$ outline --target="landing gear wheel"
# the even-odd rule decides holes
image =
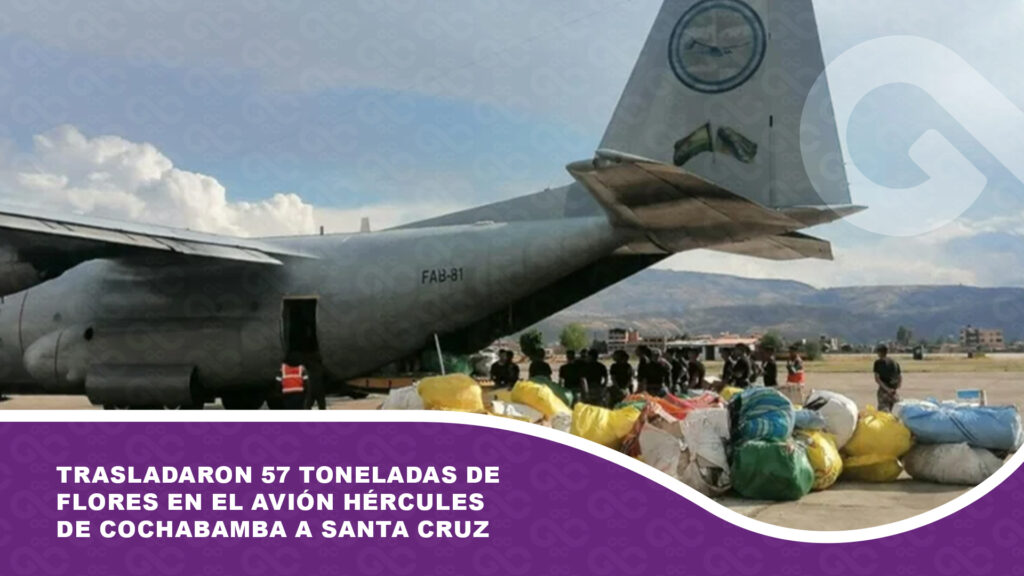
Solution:
[[[227,410],[258,410],[265,404],[266,398],[264,394],[248,392],[246,393],[238,393],[226,394],[221,397],[223,407]]]

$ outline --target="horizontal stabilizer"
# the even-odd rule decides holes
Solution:
[[[836,220],[858,207],[841,207],[834,210],[819,206],[778,209],[768,208],[675,166],[607,150],[599,150],[595,159],[572,164],[566,168],[594,197],[605,210],[614,225],[644,232],[651,243],[668,253],[693,249],[740,243],[757,238],[781,236],[808,227]]]
[[[755,257],[768,260],[785,261],[804,259],[808,258],[826,260],[833,260],[831,245],[828,241],[796,232],[783,235],[759,238],[739,243],[713,247],[712,250],[731,254]]]

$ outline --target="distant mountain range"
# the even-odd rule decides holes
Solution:
[[[655,270],[647,270],[540,323],[537,327],[543,331],[547,340],[554,341],[565,324],[579,322],[603,338],[607,330],[614,327],[637,328],[643,333],[673,335],[679,334],[760,333],[771,330],[790,338],[815,338],[823,334],[855,343],[871,343],[894,338],[900,325],[913,329],[915,341],[922,338],[933,341],[941,337],[958,337],[960,329],[966,325],[1002,329],[1008,342],[1024,339],[1024,288],[982,288],[962,286],[874,286],[819,289],[794,281],[760,280],[721,275]]]

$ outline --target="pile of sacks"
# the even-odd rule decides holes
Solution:
[[[915,479],[946,484],[978,485],[1001,467],[1007,454],[1019,449],[1023,441],[1020,416],[1015,407],[964,406],[953,403],[907,401],[896,404],[893,412],[913,434],[918,443],[903,457],[902,462],[908,474]]]
[[[1014,407],[969,407],[946,403],[908,401],[897,404],[893,414],[879,412],[869,406],[861,412],[850,398],[828,391],[813,391],[802,406],[796,406],[785,396],[773,388],[727,389],[723,395],[703,391],[690,398],[633,395],[612,409],[578,403],[571,409],[572,395],[551,381],[518,382],[512,390],[499,391],[486,399],[479,384],[468,376],[459,374],[424,379],[412,387],[392,391],[381,409],[452,410],[494,415],[552,427],[631,455],[713,498],[732,490],[747,498],[766,500],[797,500],[813,490],[825,490],[841,479],[872,482],[892,482],[906,470],[914,479],[943,483],[975,485],[999,469],[1007,452],[1018,450],[1024,440],[1020,416]]]

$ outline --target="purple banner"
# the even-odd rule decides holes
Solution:
[[[507,431],[466,425],[431,423],[7,423],[0,427],[0,575],[198,575],[383,574],[450,575],[475,574],[562,575],[585,574],[773,575],[850,574],[1024,574],[1024,485],[1018,473],[971,506],[931,525],[886,539],[848,544],[804,544],[770,538],[736,527],[650,480],[586,452],[543,439]],[[174,538],[181,525],[194,532],[203,521],[214,527],[217,521],[236,524],[226,536]],[[167,511],[170,494],[201,499],[199,510]],[[286,535],[256,537],[258,522],[280,522]],[[58,531],[81,527],[88,520],[90,537],[61,536]],[[83,480],[147,480],[157,482],[85,484]],[[213,483],[158,482],[187,475]],[[296,535],[296,526],[305,521],[312,534]],[[211,510],[218,493],[222,507],[243,509]],[[271,509],[251,510],[257,499]],[[400,521],[409,535],[395,532]]]

